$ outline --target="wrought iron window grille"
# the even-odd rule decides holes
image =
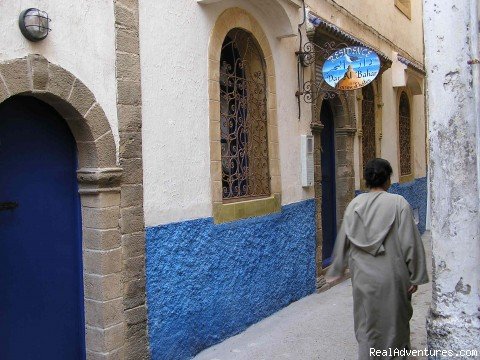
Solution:
[[[405,92],[402,92],[400,97],[399,106],[399,131],[400,153],[400,170],[401,176],[409,175],[412,173],[411,154],[411,123],[410,102],[408,96]]]
[[[363,165],[362,170],[364,170],[367,162],[372,159],[376,157],[376,141],[375,106],[375,99],[373,90],[373,86],[370,84],[362,88],[362,114],[361,118],[362,126],[362,161]]]
[[[222,197],[225,202],[237,199],[244,199],[270,196],[270,182],[268,152],[267,123],[267,91],[265,65],[260,49],[252,35],[241,29],[233,29],[228,33],[222,46],[220,70],[220,119],[221,147]]]

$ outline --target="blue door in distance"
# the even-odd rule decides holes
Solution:
[[[330,265],[337,229],[336,207],[335,160],[335,134],[333,116],[331,108],[327,101],[323,101],[320,118],[324,127],[321,134],[321,145],[322,149],[321,158],[322,182],[322,233],[323,237],[322,254],[322,267]]]
[[[76,178],[76,145],[68,126],[55,110],[44,103],[29,97],[14,97],[0,104],[0,360],[68,360],[85,358],[80,206]]]

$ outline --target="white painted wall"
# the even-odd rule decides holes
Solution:
[[[395,5],[395,0],[364,0],[360,1],[344,0],[327,0],[323,1],[313,1],[313,3],[322,3],[328,6],[332,9],[329,15],[333,18],[341,19],[345,9],[355,15],[360,21],[376,30],[386,38],[392,42],[400,49],[404,50],[416,60],[423,63],[423,36],[422,13],[422,2],[418,0],[411,0],[411,19],[407,18]],[[353,30],[355,26],[355,21],[343,23],[345,30],[349,31]],[[368,40],[368,29],[364,34]],[[359,36],[357,32],[350,32],[354,35]]]
[[[412,133],[413,155],[413,169],[415,178],[425,177],[427,174],[426,140],[426,132],[425,109],[425,97],[423,93],[422,95],[414,95],[412,98]]]
[[[467,61],[479,57],[478,34],[479,4],[475,1],[435,0],[424,0],[425,49],[426,55],[429,125],[430,155],[431,225],[433,257],[433,294],[430,315],[427,323],[429,349],[451,349],[455,351],[480,348],[480,320],[479,316],[480,300],[480,243],[480,207],[479,180],[476,176],[480,159],[479,148],[479,95],[480,88],[477,65],[469,65]]]
[[[116,109],[115,50],[115,35],[113,1],[109,0],[98,0],[94,1],[80,0],[75,1],[55,0],[0,0],[0,17],[2,29],[2,38],[0,42],[0,61],[23,57],[31,53],[41,54],[51,62],[65,68],[78,78],[90,89],[105,112],[110,124],[118,148],[119,139],[118,132],[118,123]],[[51,26],[52,30],[46,39],[37,43],[32,43],[23,37],[18,26],[18,18],[21,11],[32,6],[47,12],[51,20]]]
[[[399,181],[399,168],[398,147],[399,139],[398,130],[397,89],[392,87],[392,70],[388,69],[382,76],[382,100],[384,104],[382,108],[382,129],[381,152],[381,157],[389,161],[391,164],[393,170],[392,181],[394,183]]]
[[[144,185],[145,196],[144,205],[146,226],[150,226],[185,220],[212,216],[212,202],[210,184],[208,82],[208,46],[210,34],[217,18],[226,9],[232,7],[242,7],[258,20],[267,36],[273,53],[277,78],[276,82],[282,185],[282,203],[286,204],[313,197],[313,188],[304,191],[300,182],[300,134],[310,134],[310,107],[304,103],[302,121],[298,120],[296,99],[294,95],[297,88],[296,59],[294,53],[298,46],[297,38],[278,39],[275,30],[275,20],[252,2],[227,0],[202,6],[194,0],[164,1],[145,0],[140,2],[140,36],[143,102],[143,137]],[[299,17],[298,8],[290,5],[291,17]]]
[[[378,6],[378,0],[357,1],[341,0],[324,0],[307,2],[312,11],[319,16],[331,22],[348,33],[352,34],[361,40],[379,50],[394,60],[391,52],[400,52],[404,55],[408,56],[420,63],[423,63],[423,42],[422,3],[415,0],[411,2],[412,19],[408,19],[401,11],[396,8],[393,1],[386,1],[382,6]],[[399,182],[398,133],[398,111],[397,90],[399,73],[388,69],[382,75],[382,124],[381,157],[389,160],[394,171],[392,178],[393,182]],[[411,106],[414,133],[412,137],[414,178],[426,177],[425,131],[424,98],[423,96],[414,96]],[[360,188],[362,176],[360,163],[361,145],[360,139],[356,135],[354,145],[355,183],[356,190]],[[356,104],[355,109],[358,120],[361,109]],[[393,66],[401,66],[404,72],[405,66],[394,61]],[[407,76],[405,71],[402,75],[402,81],[406,81]]]
[[[267,35],[274,57],[277,79],[276,84],[282,184],[282,203],[287,204],[314,197],[313,189],[301,188],[299,134],[310,134],[311,113],[309,105],[302,103],[302,119],[298,120],[295,93],[297,86],[296,59],[294,53],[298,47],[298,37],[278,39],[276,20],[253,0],[222,0],[201,4],[194,0],[164,1],[145,0],[140,3],[140,34],[143,104],[143,149],[145,198],[144,203],[146,225],[151,226],[185,220],[212,216],[212,203],[210,183],[208,86],[208,45],[211,32],[217,18],[226,9],[234,6],[243,8],[255,17]],[[394,169],[398,169],[397,148],[398,140],[396,90],[392,85],[391,75],[388,70],[383,76],[383,128],[382,155],[391,161]],[[385,21],[371,22],[393,39],[404,36],[409,39],[400,41],[401,46],[413,54],[417,60],[422,61],[421,38],[420,6],[414,5],[412,10],[415,15],[410,23],[394,6],[389,11],[389,18],[396,19],[407,28],[400,34],[394,34],[391,24]],[[356,20],[341,13],[326,0],[312,4],[313,10],[350,31],[387,54],[394,50],[389,44],[375,36],[368,30],[358,31],[359,25]],[[421,162],[423,154],[415,154],[415,177],[425,176],[425,164]],[[355,149],[356,185],[360,182],[359,163],[359,143],[357,139]],[[414,149],[424,149],[424,134],[415,134]],[[301,15],[295,6],[287,7],[283,1],[290,20]],[[414,116],[419,121],[424,120],[422,107],[415,105]],[[358,12],[358,16],[364,16],[370,17],[368,12]],[[393,180],[398,181],[398,172]],[[151,14],[162,14],[161,18]]]

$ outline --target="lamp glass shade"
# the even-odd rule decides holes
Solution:
[[[48,14],[35,8],[25,9],[20,15],[19,20],[19,25],[22,33],[28,40],[33,41],[38,41],[43,39],[47,37],[49,30],[50,32],[49,24],[50,18],[49,20]]]

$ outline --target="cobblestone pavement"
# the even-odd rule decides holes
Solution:
[[[270,360],[275,359],[310,360],[351,360],[356,359],[357,345],[353,330],[353,314],[352,287],[349,279],[324,292],[308,296],[292,304],[269,317],[250,327],[245,331],[210,348],[197,355],[193,360]],[[411,323],[411,331],[412,347],[416,349],[424,349],[426,345],[425,319],[429,308],[431,296],[431,283],[420,286],[413,299],[414,313]],[[431,269],[431,243],[429,234],[425,234],[423,238],[429,261],[429,269]]]

